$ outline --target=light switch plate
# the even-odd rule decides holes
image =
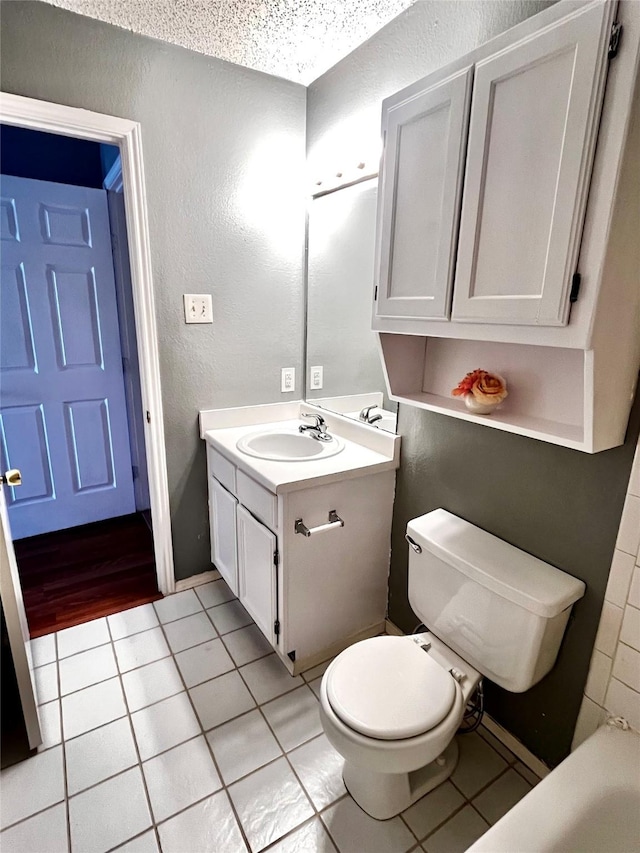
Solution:
[[[185,322],[189,324],[213,323],[212,312],[212,298],[211,294],[183,294]]]

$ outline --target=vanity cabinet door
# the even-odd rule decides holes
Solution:
[[[568,322],[572,281],[576,268],[608,62],[607,50],[615,3],[595,2],[504,50],[476,64],[473,93],[452,316],[455,321],[552,326],[562,326]]]
[[[214,478],[210,476],[210,512],[211,558],[214,565],[235,595],[238,595],[238,568],[236,538],[236,517],[238,502],[236,498],[229,492]]]
[[[444,80],[430,84],[428,77],[420,92],[386,108],[383,117],[385,145],[379,206],[378,263],[379,276],[375,312],[377,317],[409,317],[445,320],[449,317],[468,119],[472,72],[470,67]]]
[[[275,535],[266,527],[255,519],[241,504],[237,510],[238,570],[238,597],[254,621],[272,645],[276,645],[277,639],[274,626],[277,616],[277,568],[275,555],[277,550],[277,540]]]

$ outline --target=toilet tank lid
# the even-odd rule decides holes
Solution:
[[[438,509],[408,522],[407,533],[421,546],[474,581],[504,598],[542,617],[550,618],[560,613],[584,595],[586,587],[582,581],[516,547],[443,509]]]

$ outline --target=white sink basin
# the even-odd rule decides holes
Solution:
[[[238,440],[236,445],[239,450],[247,455],[268,460],[285,461],[306,461],[325,458],[335,455],[343,449],[343,442],[334,435],[331,441],[323,442],[299,431],[281,430],[253,433]]]

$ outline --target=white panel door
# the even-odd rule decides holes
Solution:
[[[241,504],[237,510],[238,564],[239,587],[238,596],[241,602],[270,643],[275,645],[276,639],[274,629],[277,611],[277,569],[274,558],[277,547],[276,537],[271,531],[253,517]]]
[[[476,65],[452,314],[453,320],[552,326],[568,323],[570,289],[576,266],[608,62],[607,51],[614,4],[598,1]]]
[[[453,76],[427,87],[411,99],[389,109],[383,117],[385,140],[380,205],[378,244],[378,291],[375,315],[382,317],[414,317],[447,320],[450,310],[450,298],[453,279],[471,85],[473,69],[467,68]]]
[[[236,533],[236,514],[238,503],[237,499],[213,478],[210,478],[210,512],[211,558],[214,565],[235,595],[238,595],[238,579]]]

